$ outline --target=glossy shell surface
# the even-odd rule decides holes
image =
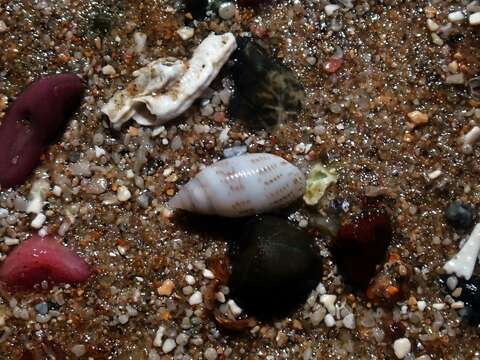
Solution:
[[[247,154],[222,160],[204,169],[185,185],[181,189],[169,203],[172,208],[185,210],[201,214],[212,215],[218,215],[228,217],[241,217],[269,211],[286,206],[302,196],[305,186],[305,178],[302,172],[296,167],[282,158],[268,153],[259,153],[257,154]]]
[[[276,315],[292,309],[306,299],[310,291],[317,286],[321,279],[322,264],[312,237],[304,231],[299,229],[284,219],[268,215],[261,215],[246,222],[236,236],[238,248],[231,250],[232,270],[229,286],[232,290],[232,297],[249,313],[260,316]]]
[[[272,129],[283,123],[296,120],[303,106],[305,95],[303,88],[293,72],[268,55],[264,49],[251,40],[242,39],[239,43],[239,49],[234,56],[236,63],[233,69],[233,76],[235,84],[235,91],[231,103],[231,112],[233,117],[241,119],[253,128],[263,128]]]

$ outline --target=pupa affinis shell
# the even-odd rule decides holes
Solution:
[[[169,204],[172,208],[185,210],[206,215],[218,215],[228,217],[241,217],[269,211],[289,205],[303,194],[305,186],[305,177],[299,169],[279,156],[265,153],[247,154],[222,160],[204,169],[185,185],[174,198],[170,200]]]

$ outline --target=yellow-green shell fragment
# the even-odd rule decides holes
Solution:
[[[304,201],[309,205],[316,205],[323,196],[327,188],[332,184],[337,182],[337,178],[336,173],[334,169],[329,169],[320,164],[316,164],[312,169],[307,179],[306,184],[306,191],[303,197]]]

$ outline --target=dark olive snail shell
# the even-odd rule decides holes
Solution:
[[[237,248],[233,249],[231,256],[232,266],[232,272],[229,285],[232,291],[232,296],[248,313],[261,317],[266,317],[283,314],[291,310],[297,305],[305,301],[310,291],[316,287],[321,279],[322,267],[321,259],[316,250],[313,238],[307,233],[299,229],[287,221],[273,216],[263,215],[250,220],[245,223],[238,235]]]
[[[238,49],[234,55],[235,63],[233,70],[233,76],[235,84],[235,90],[230,109],[232,116],[244,121],[254,128],[273,128],[282,123],[296,120],[302,108],[305,95],[303,88],[297,79],[294,73],[269,56],[264,49],[252,41],[241,38],[237,39]]]

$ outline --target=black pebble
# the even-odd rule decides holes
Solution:
[[[473,226],[474,222],[474,210],[472,206],[468,204],[465,204],[459,201],[455,201],[445,210],[445,216],[448,224],[452,226],[457,229],[463,229],[467,230]]]
[[[194,19],[198,20],[202,20],[205,18],[209,4],[209,0],[185,0],[185,10],[187,13],[191,13]]]
[[[459,279],[458,287],[462,289],[461,295],[457,299],[465,303],[465,307],[463,310],[463,314],[470,324],[476,326],[480,325],[480,277],[474,276],[469,280]]]

